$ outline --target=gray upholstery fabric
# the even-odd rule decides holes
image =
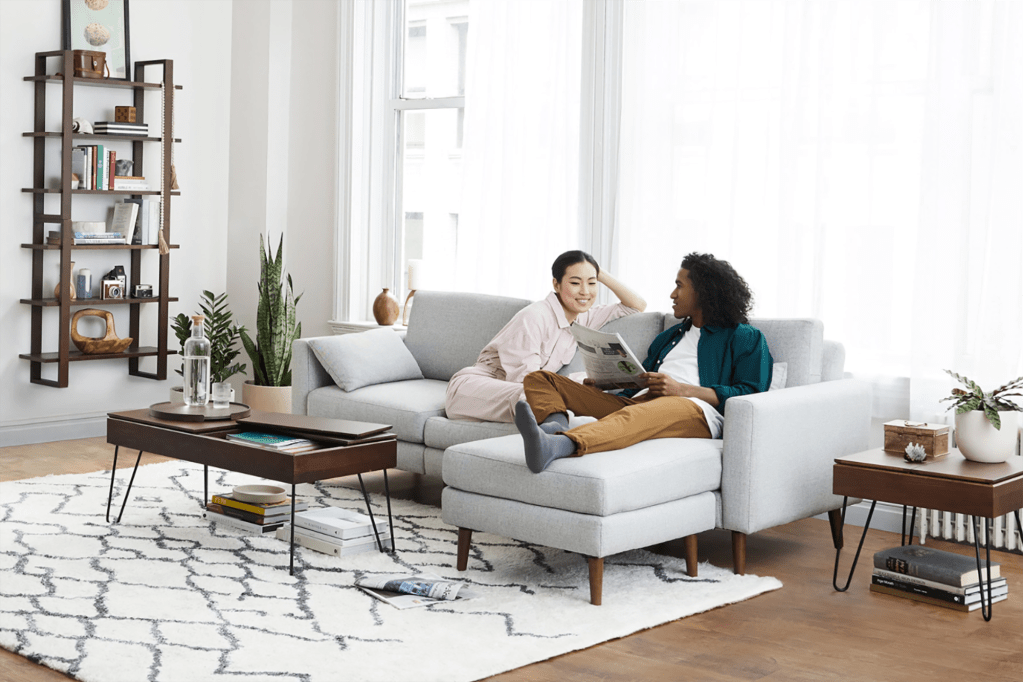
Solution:
[[[663,315],[659,313],[638,313],[610,321],[600,330],[609,333],[620,333],[629,348],[636,354],[640,361],[645,360],[649,346],[656,337],[663,329]],[[579,372],[585,369],[581,356],[577,353],[573,361],[561,369],[558,373],[566,376],[574,372]]]
[[[424,378],[414,358],[407,349],[399,335],[392,328],[381,328],[359,333],[310,338],[308,342],[316,357],[338,386],[348,392],[370,385],[419,379]]]
[[[480,352],[517,312],[532,302],[526,300],[486,295],[450,292],[416,291],[405,339],[406,345],[416,360],[425,378],[446,381],[458,370],[474,364]]]
[[[431,417],[443,415],[446,382],[425,379],[368,386],[348,393],[333,384],[312,391],[308,398],[308,415],[390,424],[399,440],[414,443],[424,443],[425,422]]]
[[[427,449],[423,444],[417,443],[411,443],[399,440],[397,442],[397,468],[406,471],[422,474],[426,473],[425,468],[425,450]]]
[[[844,345],[839,342],[824,340],[822,367],[822,381],[831,381],[844,378],[844,370],[845,352]]]
[[[308,343],[308,339],[298,339],[292,345],[292,414],[302,415],[307,414],[307,400],[309,392],[316,388],[332,384],[333,380],[316,358]]]
[[[835,458],[867,449],[871,399],[869,386],[859,381],[844,380],[825,382],[754,395],[731,398],[728,402],[723,437],[723,469],[721,490],[724,528],[748,534],[841,507],[841,498],[832,494],[832,471]]]
[[[643,442],[618,451],[599,453],[557,460],[542,474],[534,474],[526,467],[521,436],[515,435],[452,446],[445,451],[443,470],[445,484],[469,492],[515,500],[530,504],[601,516],[609,516],[719,489],[721,470],[720,441],[700,439],[661,439]]]
[[[444,522],[457,527],[492,533],[500,536],[566,550],[588,556],[604,557],[713,529],[715,521],[715,496],[709,492],[606,517],[579,513],[477,494],[448,487],[442,492],[442,517]],[[474,560],[470,554],[470,568]]]
[[[764,334],[774,362],[784,362],[788,364],[786,385],[791,388],[821,381],[823,344],[823,323],[818,319],[751,319],[751,324],[761,330]]]
[[[443,450],[452,445],[519,433],[513,423],[484,422],[459,419],[454,420],[443,417],[432,417],[427,422],[425,428],[424,442],[430,447],[437,448]]]
[[[428,476],[435,477],[438,479],[442,479],[443,462],[444,450],[440,450],[436,448],[426,447],[423,454],[424,464],[424,473]]]

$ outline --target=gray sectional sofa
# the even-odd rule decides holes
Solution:
[[[600,561],[605,556],[718,527],[732,531],[736,573],[744,572],[746,534],[830,511],[836,543],[841,542],[834,512],[842,501],[830,492],[833,458],[867,449],[870,397],[867,385],[843,376],[844,350],[840,343],[824,341],[822,322],[810,319],[755,319],[751,323],[763,331],[779,374],[785,373],[785,388],[728,400],[723,439],[712,441],[665,439],[642,443],[622,451],[559,460],[540,476],[525,468],[520,439],[513,425],[448,419],[444,413],[445,384],[456,371],[475,362],[478,353],[516,312],[531,301],[474,294],[418,291],[402,347],[389,337],[376,337],[389,343],[359,350],[368,366],[394,355],[394,366],[417,366],[422,378],[373,383],[346,392],[316,357],[342,337],[297,340],[294,345],[292,403],[294,413],[392,424],[398,439],[398,468],[444,478],[443,514],[446,521],[462,529],[459,564],[464,567],[471,530],[487,531],[580,553]],[[604,330],[619,332],[642,360],[655,335],[679,322],[669,314],[643,313],[612,321]],[[599,569],[594,600],[594,568],[591,564],[591,600],[600,604]],[[582,370],[579,356],[560,373]]]

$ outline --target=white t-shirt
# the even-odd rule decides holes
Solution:
[[[698,366],[697,348],[701,334],[701,329],[694,326],[685,333],[680,341],[665,357],[657,371],[668,375],[680,383],[696,386],[700,386]],[[697,398],[687,398],[702,409],[709,427],[712,438],[720,438],[723,430],[723,416],[711,405],[705,401]],[[648,389],[645,389],[634,396],[642,395]]]

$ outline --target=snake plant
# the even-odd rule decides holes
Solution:
[[[261,271],[258,286],[259,297],[257,306],[256,327],[257,337],[254,342],[243,329],[241,333],[242,343],[253,364],[255,384],[263,386],[290,386],[292,379],[291,367],[292,343],[301,336],[301,325],[296,318],[296,306],[302,295],[294,296],[292,278],[288,274],[286,287],[282,284],[283,264],[283,234],[280,240],[276,255],[272,260],[260,234]]]

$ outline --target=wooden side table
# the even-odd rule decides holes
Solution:
[[[944,457],[909,464],[900,454],[874,449],[835,459],[833,474],[833,493],[843,495],[842,522],[844,527],[845,504],[849,497],[873,499],[845,587],[836,585],[841,548],[837,549],[833,585],[837,591],[846,591],[850,584],[876,503],[882,501],[904,505],[915,507],[924,507],[974,516],[974,543],[979,573],[981,568],[978,517],[984,517],[989,524],[991,519],[1013,512],[1021,529],[1019,511],[1023,506],[1023,458],[1015,457],[1004,463],[990,464],[967,461],[956,448]],[[981,593],[982,613],[986,622],[991,619],[990,582],[990,568],[987,573],[985,598],[985,580],[981,576]],[[989,530],[986,545],[987,560],[989,567],[991,534]]]

